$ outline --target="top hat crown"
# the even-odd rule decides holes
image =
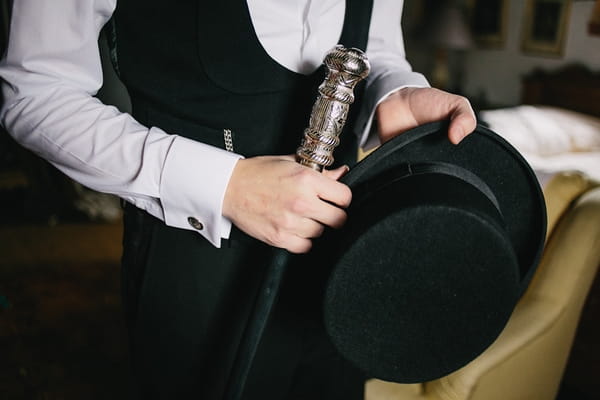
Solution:
[[[344,229],[330,232],[318,242],[311,256],[330,269],[324,290],[323,313],[325,327],[333,344],[341,354],[371,377],[403,383],[422,382],[443,376],[463,366],[484,351],[500,334],[537,266],[545,238],[545,207],[540,187],[530,167],[515,149],[493,132],[480,125],[457,146],[447,140],[447,122],[437,122],[417,127],[384,144],[354,167],[342,180],[353,189],[353,201],[348,211],[348,219]]]

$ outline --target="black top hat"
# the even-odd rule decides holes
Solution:
[[[447,138],[447,123],[432,123],[415,128],[386,143],[354,167],[342,180],[354,190],[346,226],[320,242],[319,258],[332,266],[324,297],[324,323],[332,342],[341,354],[371,377],[403,383],[428,381],[447,374],[463,366],[484,351],[499,335],[534,272],[543,247],[546,225],[544,200],[534,173],[515,149],[491,131],[481,126],[458,145],[452,145]]]
[[[448,122],[436,122],[414,128],[387,142],[349,171],[341,180],[352,188],[353,196],[346,225],[340,230],[327,232],[300,262],[328,276],[317,285],[325,284],[322,309],[325,328],[333,344],[341,354],[370,377],[403,383],[423,382],[441,377],[467,364],[492,344],[506,324],[517,302],[529,283],[540,257],[545,237],[546,217],[544,201],[537,179],[529,166],[516,150],[492,131],[480,126],[457,146],[447,140]],[[250,366],[287,265],[300,260],[280,249],[272,259],[243,338],[231,376],[227,399],[239,399]]]

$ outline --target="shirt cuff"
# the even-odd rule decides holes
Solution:
[[[174,139],[167,155],[161,176],[160,191],[161,202],[164,212],[164,220],[167,225],[188,230],[195,230],[216,247],[220,247],[222,238],[228,238],[231,228],[231,222],[226,218],[222,216],[222,204],[228,183],[236,163],[243,156],[179,136]]]
[[[367,81],[365,93],[365,99],[356,121],[355,132],[359,139],[359,145],[363,150],[367,151],[379,145],[380,143],[377,130],[373,123],[376,109],[379,104],[383,101],[392,93],[403,88],[410,87],[430,87],[429,83],[422,74],[411,71],[387,71],[376,76],[372,79]]]

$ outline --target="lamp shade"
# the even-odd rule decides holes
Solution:
[[[473,39],[462,8],[450,1],[445,3],[440,6],[437,13],[435,13],[428,34],[429,42],[438,47],[456,50],[464,50],[473,47]]]

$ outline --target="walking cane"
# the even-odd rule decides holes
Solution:
[[[296,153],[296,162],[320,172],[323,168],[331,165],[334,160],[332,153],[339,143],[339,136],[345,124],[350,104],[354,101],[353,90],[357,83],[368,75],[370,68],[367,58],[361,50],[338,45],[327,53],[324,60],[327,71],[326,79],[319,87],[319,94],[313,106],[308,127],[304,132],[304,137]],[[248,374],[272,309],[277,299],[279,288],[291,253],[281,249],[273,249],[274,253],[268,266],[236,354],[225,392],[224,400],[237,400],[241,398]]]

